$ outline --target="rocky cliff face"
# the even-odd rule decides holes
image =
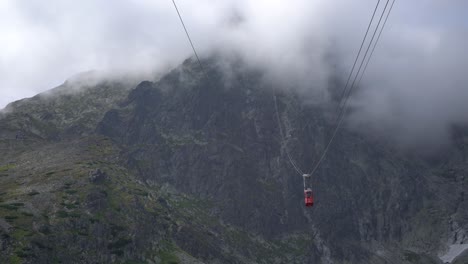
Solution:
[[[3,260],[46,263],[51,261],[95,263],[126,260],[155,263],[439,263],[437,256],[447,245],[467,243],[468,204],[464,199],[468,166],[466,155],[468,132],[462,128],[454,129],[454,149],[431,161],[398,150],[376,137],[364,136],[345,127],[337,136],[327,158],[312,179],[317,204],[311,209],[303,208],[302,178],[294,172],[286,157],[287,149],[303,170],[311,168],[322,152],[334,126],[332,113],[326,105],[306,103],[299,94],[266,84],[259,71],[241,71],[239,67],[225,67],[215,60],[206,61],[206,76],[192,60],[188,61],[156,82],[144,81],[130,91],[119,84],[98,85],[88,91],[94,96],[58,95],[54,100],[42,98],[16,103],[17,107],[1,119],[2,148],[6,149],[0,160],[2,206],[0,212]],[[29,139],[12,139],[18,129]],[[274,101],[276,95],[281,123],[277,122]],[[49,118],[40,118],[45,110],[28,112],[32,109],[48,109]],[[85,103],[91,97],[99,101],[92,108]],[[287,135],[283,140],[280,134],[280,124]],[[44,128],[52,125],[53,133]],[[71,102],[78,105],[70,108]]]

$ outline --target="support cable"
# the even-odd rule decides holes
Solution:
[[[206,72],[203,66],[196,50],[191,38],[183,20],[176,3],[175,0],[172,0],[172,2],[174,6],[179,18],[183,28],[194,53],[200,67],[206,79],[208,79]]]
[[[347,103],[350,96],[351,92],[354,87],[364,62],[366,58],[373,41],[378,30],[380,24],[385,13],[387,7],[390,0],[387,0],[386,4],[383,10],[370,42],[367,48],[358,70],[353,81],[351,86],[346,95],[344,99],[343,107],[342,107],[339,115],[338,116],[338,121],[336,126],[331,137],[322,154],[320,158],[309,174],[313,175],[319,167],[322,162],[325,158],[332,143],[337,134],[338,131],[344,119],[346,113],[347,107]]]

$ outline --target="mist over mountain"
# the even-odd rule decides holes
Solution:
[[[65,79],[78,72],[94,70],[118,76],[123,74],[134,76],[136,80],[151,79],[157,72],[159,76],[183,61],[191,52],[171,2],[137,1],[120,1],[109,8],[106,1],[88,1],[72,2],[54,1],[47,5],[36,1],[28,2],[8,0],[0,5],[0,37],[6,41],[0,41],[1,107],[11,101],[35,94],[60,84]],[[464,12],[468,7],[466,1],[453,1],[449,4],[441,1],[417,2],[396,2],[370,64],[357,92],[352,95],[354,125],[383,133],[400,145],[418,148],[432,143],[435,149],[448,144],[451,125],[466,124],[467,77],[464,73],[468,59],[464,48],[467,44],[467,25]],[[286,89],[295,89],[328,98],[326,87],[330,78],[346,79],[376,1],[314,1],[296,0],[287,2],[279,1],[215,1],[203,0],[195,2],[180,2],[180,9],[200,54],[208,56],[214,51],[238,55],[250,66],[260,68],[273,83],[281,83]],[[384,0],[378,9],[383,10]]]
[[[468,203],[466,199],[468,168],[468,78],[465,72],[468,66],[467,1],[396,1],[368,67],[351,91],[340,130],[335,130],[339,120],[341,95],[376,3],[378,14],[393,1],[340,1],[336,0],[246,1],[221,0],[178,1],[178,6],[193,41],[189,44],[172,3],[145,0],[99,1],[5,1],[0,2],[0,105],[0,170],[0,263],[357,263],[394,264],[466,263],[468,251]],[[316,204],[305,208],[302,172],[309,172],[321,161],[310,182]],[[193,56],[190,44],[194,45],[200,56]]]

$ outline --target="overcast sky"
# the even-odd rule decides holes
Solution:
[[[69,77],[82,71],[95,70],[117,73],[132,73],[148,77],[170,67],[175,66],[192,53],[173,6],[171,0],[47,0],[0,0],[0,109],[12,101],[31,96],[59,85]],[[351,119],[356,124],[376,130],[395,132],[403,143],[413,141],[416,135],[424,134],[422,142],[446,137],[449,125],[468,121],[468,51],[468,1],[462,0],[397,0],[385,30],[363,81],[361,91],[352,97],[351,103],[357,110]],[[273,76],[281,76],[282,80],[313,89],[323,88],[327,79],[332,73],[324,64],[324,58],[331,55],[335,59],[344,79],[352,63],[377,0],[188,0],[177,0],[178,5],[196,47],[202,55],[214,49],[237,52],[250,62],[263,68]]]

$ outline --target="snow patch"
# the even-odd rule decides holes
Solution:
[[[438,257],[444,262],[442,263],[448,263],[452,262],[455,258],[461,254],[466,250],[468,249],[468,244],[455,244],[449,246],[449,250],[443,255]]]

